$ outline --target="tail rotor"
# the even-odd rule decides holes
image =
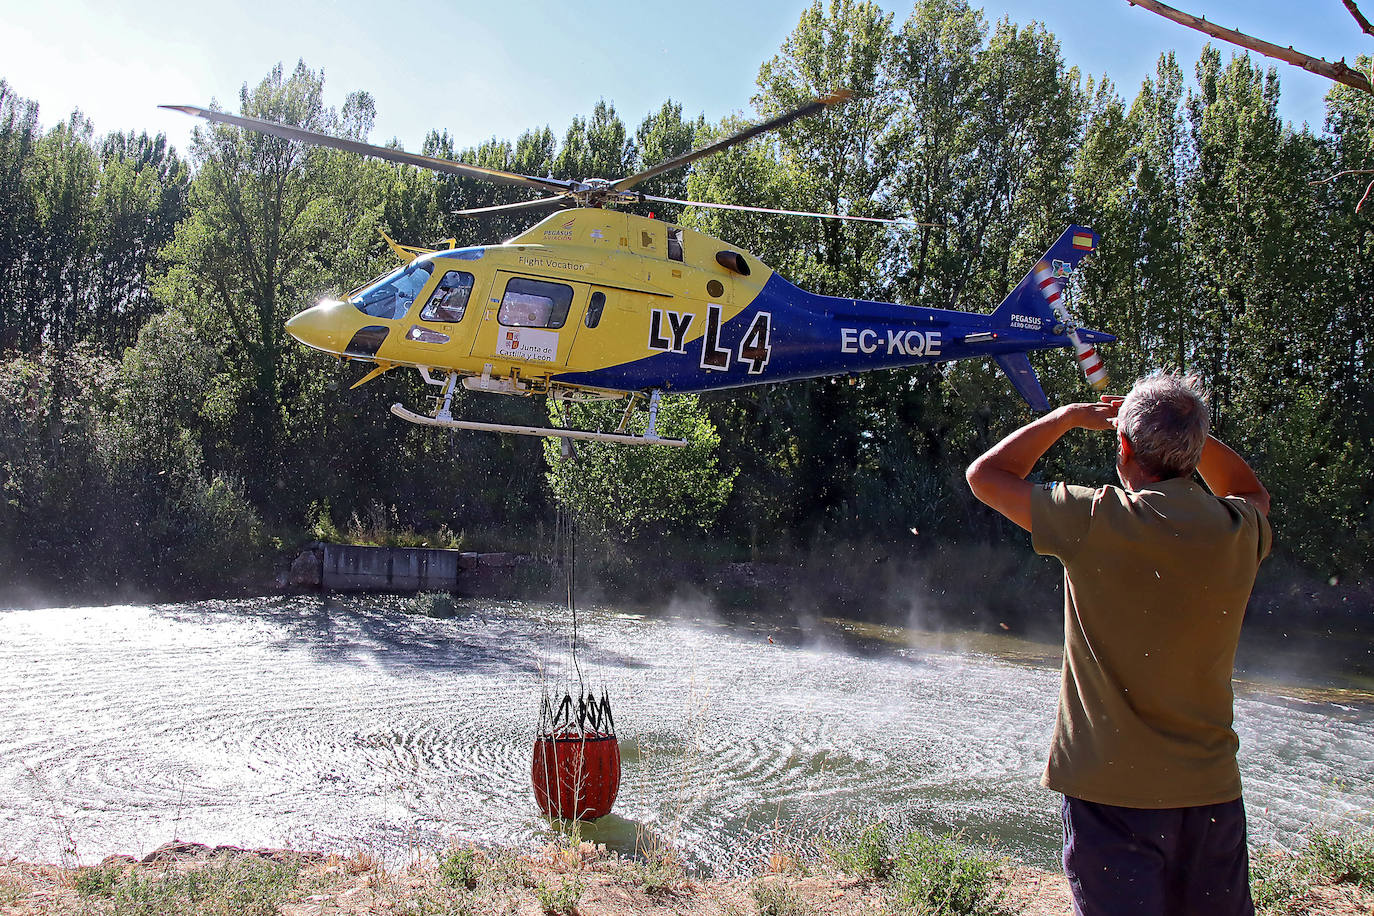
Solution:
[[[1109,377],[1104,362],[1092,345],[1082,340],[1075,325],[1062,300],[1062,287],[1055,273],[1054,267],[1047,260],[1040,260],[1033,269],[1033,281],[1043,297],[1056,316],[1066,327],[1066,335],[1073,344],[1079,366],[1092,389],[1100,391],[1108,387]]]

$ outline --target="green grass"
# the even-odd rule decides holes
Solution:
[[[1336,884],[1351,883],[1367,890],[1374,890],[1374,830],[1350,833],[1338,833],[1334,831],[1324,830],[1311,835],[1303,856],[1311,862],[1311,866],[1317,874]]]
[[[1002,916],[1011,912],[1005,901],[1008,889],[1003,873],[1006,861],[965,842],[959,833],[931,836],[916,832],[897,835],[887,823],[879,822],[866,825],[854,823],[840,827],[820,842],[820,851],[840,873],[882,884],[896,912],[937,916]]]
[[[666,851],[657,853],[644,853],[641,858],[614,858],[611,862],[611,868],[618,878],[637,887],[650,896],[673,894],[688,887],[690,883],[687,873],[680,859]]]
[[[84,869],[75,878],[75,888],[82,896],[105,900],[112,916],[276,916],[282,904],[296,896],[300,869],[294,866],[255,860],[237,860],[221,865],[211,865],[185,872],[142,873],[113,866]]]
[[[315,540],[333,543],[368,546],[463,549],[464,535],[454,532],[445,524],[441,524],[437,531],[426,533],[399,524],[396,505],[388,507],[374,500],[367,505],[363,515],[354,510],[345,526],[340,526],[334,522],[328,500],[311,505],[307,515],[309,533]]]
[[[577,905],[586,888],[582,877],[574,875],[555,882],[537,882],[534,888],[535,896],[544,913],[550,916],[574,916],[577,911]]]
[[[751,894],[757,909],[758,916],[813,916],[815,909],[803,899],[791,885],[781,880],[760,881],[753,883]]]
[[[112,897],[124,874],[124,869],[117,866],[99,866],[81,869],[74,875],[73,886],[82,897],[105,898]]]
[[[886,823],[878,822],[865,827],[855,825],[842,828],[836,837],[822,840],[821,847],[822,851],[838,869],[853,876],[871,880],[884,881],[891,876],[894,861],[892,847],[892,830]]]
[[[1310,877],[1302,873],[1300,857],[1281,852],[1251,856],[1250,870],[1251,896],[1257,912],[1261,916],[1280,916],[1289,912],[1310,886]]]
[[[7,877],[0,875],[0,907],[6,906],[17,903],[24,895],[22,890],[18,884]]]
[[[646,893],[652,895],[672,893],[687,884],[687,876],[680,862],[675,859],[664,857],[655,857],[644,862],[638,875],[640,885]]]

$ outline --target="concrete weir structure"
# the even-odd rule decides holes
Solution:
[[[296,587],[321,588],[326,591],[368,591],[401,592],[469,590],[499,571],[510,572],[518,557],[509,553],[481,553],[428,548],[383,547],[317,543],[306,547],[291,566],[288,585]]]

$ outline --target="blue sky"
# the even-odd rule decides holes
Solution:
[[[372,141],[398,138],[406,149],[417,149],[428,128],[447,128],[463,147],[493,136],[512,139],[525,129],[547,124],[560,134],[574,115],[587,115],[600,97],[610,101],[632,127],[669,97],[712,120],[749,108],[759,65],[774,54],[808,4],[803,0],[634,4],[541,0],[480,4],[453,2],[395,5],[346,0],[245,0],[231,5],[161,0],[0,0],[0,74],[18,94],[37,101],[45,128],[80,106],[98,130],[160,130],[185,150],[193,119],[157,109],[159,103],[206,105],[213,97],[234,111],[241,84],[258,82],[279,60],[289,68],[299,59],[325,71],[327,100],[337,106],[351,89],[367,89],[376,99],[379,117]],[[1091,74],[1107,73],[1130,98],[1163,50],[1176,50],[1187,74],[1206,38],[1120,0],[987,0],[987,19],[1040,20],[1060,39],[1066,61]],[[1339,0],[1305,0],[1301,17],[1292,15],[1293,0],[1178,0],[1174,5],[1226,25],[1330,59],[1374,52],[1374,41],[1361,33]],[[1282,116],[1320,127],[1328,81],[1276,61],[1283,82]],[[882,0],[900,23],[912,6]]]

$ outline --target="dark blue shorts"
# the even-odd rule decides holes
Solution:
[[[1141,809],[1099,804],[1065,796],[1063,804],[1064,849],[1063,858],[1077,916],[1127,916],[1131,914],[1158,916],[1254,916],[1249,884],[1245,813],[1242,800],[1212,805],[1165,809]]]

